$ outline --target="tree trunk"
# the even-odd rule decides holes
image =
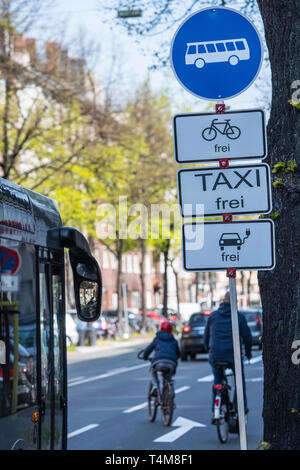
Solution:
[[[292,343],[300,338],[300,271],[299,267],[300,247],[300,131],[299,110],[289,103],[294,92],[291,87],[300,76],[299,58],[300,48],[300,0],[258,0],[264,24],[272,71],[272,80],[273,90],[271,114],[268,126],[268,160],[272,168],[278,162],[296,161],[297,165],[295,171],[281,171],[274,175],[274,179],[281,178],[283,184],[273,189],[273,206],[278,215],[275,222],[276,238],[276,268],[272,271],[259,272],[259,280],[263,310],[264,406],[263,410],[264,426],[264,439],[273,450],[300,450],[300,367],[292,362]]]

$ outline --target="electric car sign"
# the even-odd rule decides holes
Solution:
[[[236,214],[268,214],[272,211],[270,166],[266,164],[258,164],[256,165],[242,165],[230,167],[224,170],[217,168],[196,168],[182,169],[177,172],[178,195],[181,217],[190,217],[219,216],[225,213]]]
[[[188,222],[183,224],[182,229],[183,251],[183,266],[186,271],[215,271],[224,270],[228,268],[234,268],[240,270],[272,270],[275,266],[275,248],[274,225],[273,221],[269,219],[262,219],[260,220],[239,221],[230,223],[212,222]]]

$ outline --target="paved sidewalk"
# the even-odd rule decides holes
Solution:
[[[72,363],[77,362],[88,359],[88,358],[105,356],[107,355],[124,354],[131,351],[135,349],[140,345],[142,349],[153,340],[153,336],[146,335],[139,337],[133,337],[127,340],[105,340],[101,342],[101,345],[89,346],[77,346],[75,351],[67,351],[67,359],[68,363]]]

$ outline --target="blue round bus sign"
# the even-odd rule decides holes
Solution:
[[[218,7],[201,10],[189,16],[180,26],[174,36],[171,47],[171,62],[176,78],[187,91],[201,98],[209,100],[221,100],[231,98],[238,95],[251,85],[257,76],[261,67],[263,55],[263,49],[260,37],[254,25],[242,14],[229,8]]]

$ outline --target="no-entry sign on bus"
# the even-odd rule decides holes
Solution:
[[[186,90],[198,97],[209,100],[221,100],[235,96],[239,94],[251,85],[258,74],[262,63],[263,49],[260,37],[255,27],[250,20],[240,13],[229,8],[218,7],[214,8],[210,7],[199,11],[186,18],[175,33],[171,46],[171,62],[176,78]]]

